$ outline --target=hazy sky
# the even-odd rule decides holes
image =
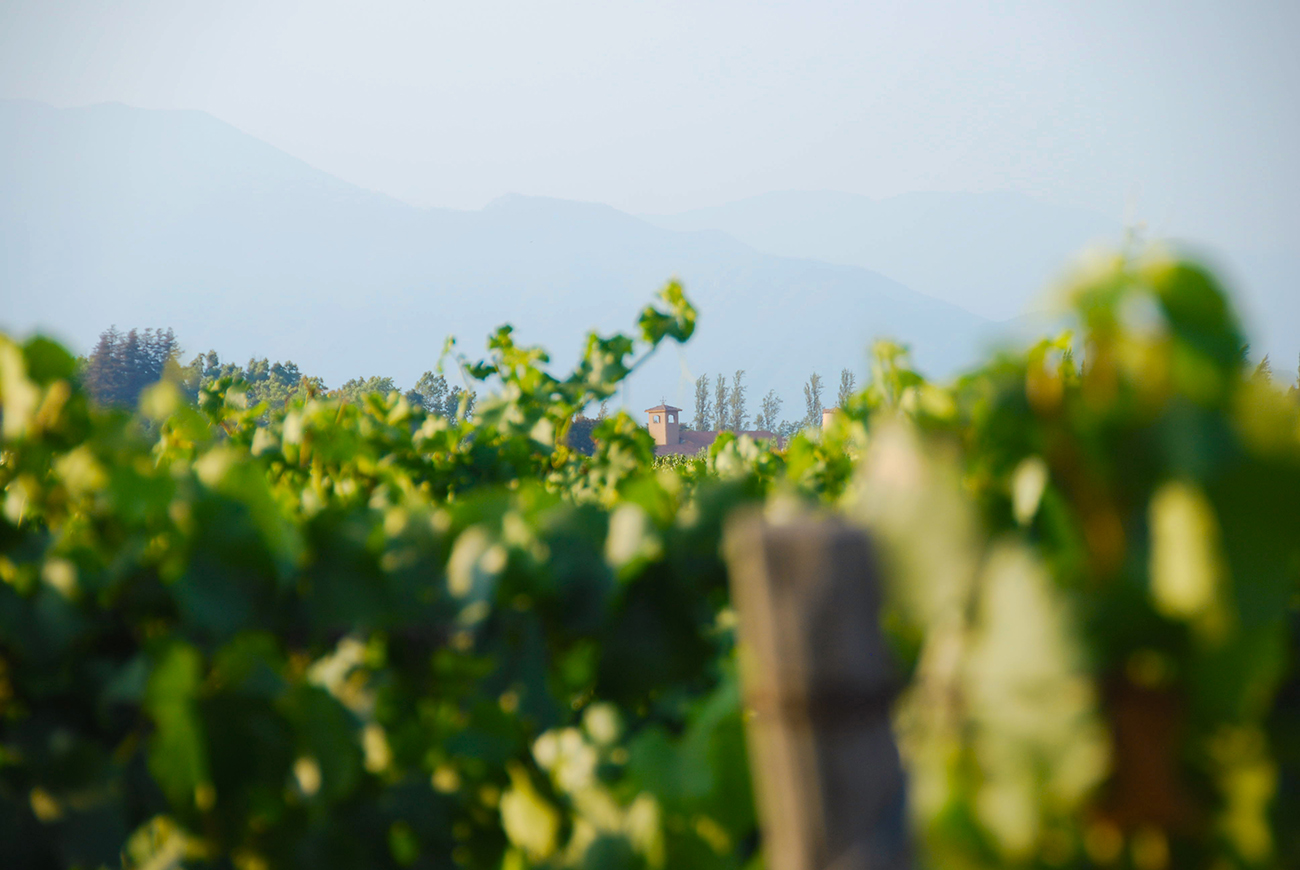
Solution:
[[[880,196],[915,190],[1018,190],[1243,249],[1293,248],[1300,231],[1300,99],[1300,3],[1197,2],[963,3],[773,2],[537,2],[374,0],[365,3],[141,0],[8,0],[0,5],[0,96],[33,98],[65,107],[114,100],[142,107],[203,109],[333,174],[417,204],[477,207],[508,191],[598,201],[641,213],[675,211],[774,190],[826,189]]]

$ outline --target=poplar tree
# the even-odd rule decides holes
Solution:
[[[814,372],[804,386],[804,391],[806,406],[806,415],[804,421],[805,426],[820,426],[822,411],[822,403],[821,392],[823,387],[821,378]]]
[[[745,374],[744,370],[737,370],[734,374],[732,386],[728,397],[729,427],[736,433],[743,431],[747,422],[746,396],[747,388],[742,382]]]
[[[837,406],[844,409],[854,392],[856,380],[854,375],[849,369],[842,369],[841,374],[840,383],[837,398]]]
[[[776,433],[778,428],[778,417],[782,402],[774,390],[770,390],[760,402],[760,410],[754,425],[757,429]]]
[[[725,378],[722,374],[718,374],[715,383],[715,391],[713,421],[718,431],[726,429],[729,413],[729,398],[727,384]]]
[[[709,383],[707,374],[695,379],[695,404],[693,425],[696,430],[703,431],[708,431],[713,429],[709,403]]]

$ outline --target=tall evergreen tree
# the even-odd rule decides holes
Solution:
[[[84,363],[82,375],[82,382],[93,399],[103,405],[113,404],[124,388],[126,374],[121,366],[117,351],[121,336],[113,325],[101,333],[94,349]]]
[[[713,429],[709,400],[709,383],[707,374],[695,379],[695,402],[693,426],[697,431],[709,431]]]
[[[848,369],[842,369],[839,388],[837,396],[837,407],[844,408],[855,391],[856,376]]]
[[[137,329],[132,329],[124,336],[115,349],[116,364],[124,377],[123,392],[115,399],[114,404],[125,405],[133,405],[143,387],[147,385],[146,379],[147,375],[148,357],[142,346],[141,335]]]
[[[806,414],[803,425],[811,427],[820,426],[822,413],[822,402],[821,393],[823,385],[819,375],[813,372],[804,388],[806,407]]]
[[[747,387],[743,384],[744,370],[737,370],[734,374],[732,386],[728,398],[728,406],[729,428],[734,432],[739,433],[745,429],[747,421],[746,397]]]
[[[130,407],[136,404],[143,389],[162,379],[165,370],[180,351],[173,330],[147,329],[142,331],[133,329],[124,335],[111,327],[100,336],[95,348],[85,362],[82,377],[85,386],[95,401],[103,405]]]

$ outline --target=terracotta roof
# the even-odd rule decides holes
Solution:
[[[646,409],[646,413],[658,411],[681,411],[682,409],[671,406],[667,406],[666,404],[662,404],[658,406]]]
[[[655,456],[674,455],[694,455],[702,451],[707,449],[707,444],[680,443],[675,445],[659,445],[655,447]]]
[[[660,445],[655,447],[655,456],[680,454],[693,455],[708,448],[716,439],[721,432],[711,431],[686,430],[680,433],[680,443],[673,445]],[[767,430],[747,430],[737,434],[756,440],[777,440],[777,447],[784,447],[783,441]]]

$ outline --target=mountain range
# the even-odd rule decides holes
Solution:
[[[1296,251],[1261,248],[1229,249],[1151,229],[1138,220],[1132,227],[1084,209],[1063,207],[1011,192],[969,193],[915,192],[878,200],[841,192],[774,192],[679,214],[646,216],[657,225],[678,230],[721,230],[757,249],[776,254],[872,268],[916,290],[1003,324],[1002,334],[1025,337],[1059,325],[1057,284],[1069,273],[1068,265],[1092,248],[1113,249],[1132,235],[1139,241],[1160,241],[1210,265],[1231,290],[1254,342],[1253,359],[1270,353],[1289,379],[1300,345],[1300,296],[1294,276],[1300,275],[1300,255]]]
[[[709,211],[643,218],[603,205],[511,195],[475,211],[415,207],[335,178],[205,113],[105,105],[71,109],[0,100],[0,329],[20,334],[43,330],[85,352],[106,327],[173,327],[189,354],[214,349],[237,362],[254,355],[290,360],[334,386],[355,376],[389,375],[405,386],[436,364],[446,334],[456,334],[461,351],[476,359],[488,331],[509,321],[520,341],[547,346],[558,368],[572,363],[586,329],[627,330],[651,294],[669,277],[680,277],[700,310],[699,330],[689,346],[662,351],[635,376],[624,397],[634,410],[665,400],[690,408],[692,377],[745,369],[753,407],[769,387],[786,399],[785,416],[802,417],[801,384],[814,370],[833,383],[842,367],[864,373],[865,350],[874,336],[894,335],[909,343],[924,370],[941,377],[970,362],[1021,301],[1003,302],[1050,273],[1054,259],[1114,227],[1094,217],[1011,195],[989,203],[981,221],[978,195],[920,195],[901,204],[923,216],[909,225],[890,218],[888,207],[863,224],[871,203],[825,195],[780,195]],[[782,214],[799,218],[800,232],[781,230]],[[1001,285],[1016,288],[986,305],[982,298]],[[1000,242],[1035,229],[1021,245]],[[944,277],[965,272],[972,278],[957,285]]]
[[[950,302],[989,319],[1006,320],[1047,304],[1043,294],[1067,261],[1092,242],[1113,243],[1120,238],[1122,226],[1090,211],[1054,206],[1014,192],[960,193],[916,192],[879,200],[846,193],[789,191],[766,194],[718,206],[647,219],[667,228],[683,230],[720,229],[757,249],[784,256],[801,257],[877,270],[920,292]]]

